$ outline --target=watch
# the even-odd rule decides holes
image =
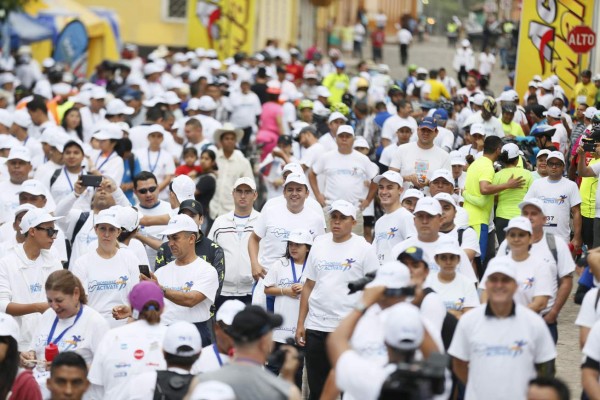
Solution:
[[[354,309],[355,310],[362,314],[364,314],[368,308],[368,306],[361,300],[360,300],[355,304]]]
[[[164,296],[166,297],[166,293],[167,289],[165,286],[161,286],[161,290],[162,290]]]

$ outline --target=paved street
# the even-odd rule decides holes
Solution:
[[[571,390],[572,398],[578,398],[581,392],[580,373],[581,353],[579,349],[579,333],[574,324],[579,308],[573,301],[571,296],[560,315],[559,324],[559,339],[557,348],[558,352],[557,366],[558,376],[567,382]],[[451,75],[456,79],[456,74],[452,68],[454,49],[448,48],[444,37],[432,37],[422,43],[416,43],[409,49],[409,63],[413,63],[428,69],[444,66]],[[406,77],[406,68],[400,66],[398,45],[392,44],[387,44],[384,50],[384,62],[390,66],[393,78]],[[490,87],[497,96],[501,93],[504,86],[508,84],[507,72],[500,70],[498,63],[493,73]],[[371,48],[365,48],[365,55],[371,55]],[[578,277],[574,277],[574,292]]]

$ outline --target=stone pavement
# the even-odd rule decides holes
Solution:
[[[569,385],[572,398],[579,398],[581,391],[581,380],[580,375],[581,353],[579,349],[579,332],[574,323],[580,306],[574,304],[572,294],[561,312],[559,319],[559,338],[557,348],[558,353],[557,364],[557,376],[562,379]],[[456,72],[451,68],[455,49],[447,47],[446,37],[428,37],[423,43],[414,43],[409,49],[409,62],[428,69],[445,67],[449,74],[456,79]],[[388,43],[384,46],[383,62],[390,66],[391,75],[394,79],[405,78],[407,74],[407,68],[400,65],[399,48],[397,44]],[[490,88],[497,97],[502,91],[504,86],[508,84],[507,72],[500,69],[498,60],[491,79]],[[366,45],[362,52],[366,56],[370,56],[371,52],[370,45]],[[577,286],[578,276],[574,276],[574,292]],[[480,53],[475,52],[476,59]],[[350,61],[351,66],[356,64]]]

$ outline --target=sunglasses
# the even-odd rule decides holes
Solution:
[[[154,193],[157,189],[157,187],[155,186],[152,187],[140,189],[139,188],[138,193],[143,194],[149,193],[147,192]]]
[[[53,237],[58,234],[58,229],[50,228],[39,227],[35,227],[36,230],[45,231],[49,237]]]

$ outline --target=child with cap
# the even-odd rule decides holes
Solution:
[[[447,311],[459,319],[466,312],[480,304],[476,288],[463,274],[457,273],[457,267],[460,261],[460,255],[461,249],[455,246],[451,240],[440,245],[435,252],[435,260],[440,268],[438,272],[430,275],[428,285],[440,295],[446,307]]]
[[[164,297],[161,289],[155,282],[145,281],[135,285],[128,296],[130,306],[115,307],[114,316],[125,317],[131,315],[134,321],[123,326],[118,327],[107,332],[98,345],[97,351],[89,371],[88,378],[93,385],[98,397],[114,400],[127,400],[131,398],[127,396],[131,377],[149,371],[164,369],[166,365],[161,345],[165,339],[167,327],[161,323],[161,317],[164,307]]]
[[[419,199],[421,199],[425,197],[423,193],[419,189],[409,188],[411,189],[404,190],[400,199],[402,207],[404,208],[412,214],[414,210]]]
[[[167,135],[171,135],[159,124],[154,124],[147,128],[147,138],[148,146],[144,149],[135,149],[134,154],[139,161],[140,165],[142,171],[148,171],[156,175],[160,199],[167,201],[169,194],[167,187],[175,173],[175,163],[172,156],[168,152],[161,149],[161,146]]]
[[[373,229],[375,222],[375,216],[374,199],[369,204],[363,211],[364,237],[369,242],[373,242]],[[368,157],[370,152],[370,146],[367,140],[364,137],[360,136],[355,139],[353,146],[353,149]],[[364,184],[363,197],[367,198],[371,182],[370,180],[365,179]],[[371,162],[371,163],[376,171],[378,169],[377,164]]]

